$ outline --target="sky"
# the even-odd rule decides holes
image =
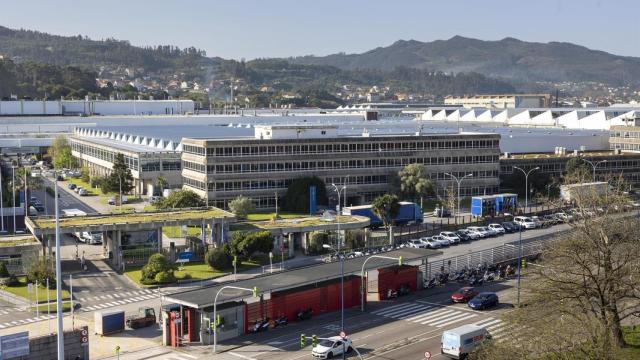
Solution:
[[[505,37],[512,37],[527,41],[543,42],[556,41],[570,42],[620,55],[640,56],[640,27],[637,15],[640,11],[639,0],[470,0],[466,1],[454,0],[340,0],[184,0],[180,1],[156,0],[82,0],[0,0],[0,25],[11,28],[22,28],[62,35],[86,35],[94,39],[113,38],[130,41],[133,45],[150,45],[169,44],[184,47],[193,46],[206,50],[208,56],[248,60],[261,57],[283,57],[307,55],[325,55],[339,52],[360,53],[378,47],[387,46],[398,40],[430,41],[449,38],[458,35],[486,40],[499,40]]]

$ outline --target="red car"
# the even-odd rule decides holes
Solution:
[[[451,298],[454,303],[466,303],[480,293],[477,291],[472,287],[463,287],[451,295]]]

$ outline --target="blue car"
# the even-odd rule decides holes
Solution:
[[[76,189],[77,186],[75,184],[71,183],[69,184],[68,185],[68,189],[72,190]]]
[[[499,301],[498,297],[496,293],[487,292],[480,293],[468,302],[468,306],[472,309],[477,310],[482,310],[490,308],[499,305]]]

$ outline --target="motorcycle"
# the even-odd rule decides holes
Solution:
[[[274,320],[274,328],[287,326],[286,325],[288,324],[288,319],[286,316],[282,315]]]
[[[425,284],[425,288],[430,289],[430,288],[434,288],[436,285],[436,280],[435,278],[432,278]]]
[[[308,320],[312,318],[313,311],[312,308],[307,308],[309,309],[302,309],[298,312],[297,316],[297,320],[300,321],[304,320]]]
[[[479,286],[483,284],[483,277],[475,277],[471,279],[469,283],[469,286]]]
[[[396,290],[392,289],[388,289],[387,292],[387,299],[394,299],[398,297],[398,292]]]
[[[399,290],[398,292],[398,296],[402,296],[407,295],[410,293],[410,289],[409,286],[405,285],[402,285]]]
[[[250,331],[252,333],[256,333],[264,331],[267,331],[269,328],[270,320],[268,317],[262,320],[256,320],[256,321],[253,327]]]

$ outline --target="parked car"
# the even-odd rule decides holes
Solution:
[[[71,183],[67,185],[68,189],[73,190],[75,190],[77,186],[76,185],[76,184]]]
[[[505,233],[513,233],[519,231],[519,226],[513,222],[507,221],[509,222],[504,222],[501,224],[504,229],[505,229]]]
[[[572,221],[574,217],[563,212],[559,212],[559,213],[552,214],[561,222],[567,223]]]
[[[436,248],[440,248],[441,246],[438,242],[434,240],[430,237],[424,237],[419,240],[422,242],[426,245],[426,247],[434,249]]]
[[[468,227],[467,229],[469,232],[470,233],[476,236],[478,237],[476,238],[484,238],[488,236],[488,235],[485,231],[481,230],[477,227],[471,226],[473,227]]]
[[[464,287],[459,289],[451,295],[451,300],[455,303],[465,303],[469,301],[475,297],[480,293],[472,287]]]
[[[493,223],[488,225],[488,228],[494,231],[499,235],[505,234],[506,232],[505,228],[501,225],[496,223]]]
[[[546,227],[545,223],[537,216],[531,216],[531,219],[534,223],[536,228],[541,228]]]
[[[530,218],[525,216],[517,216],[514,218],[514,222],[521,226],[524,229],[535,229],[536,225],[534,221]]]
[[[57,181],[63,181],[65,180],[63,176],[59,175],[57,175],[56,178]]]
[[[553,215],[552,214],[548,214],[543,216],[543,219],[549,223],[549,224],[554,225],[560,223],[560,220]]]
[[[459,237],[456,234],[456,233],[448,231],[444,231],[446,232],[441,232],[440,235],[441,236],[446,239],[450,241],[450,244],[457,244],[461,241]]]
[[[109,200],[108,198],[108,204],[111,205],[116,205],[116,200],[114,198],[110,198]]]
[[[442,246],[445,247],[450,245],[451,244],[449,240],[440,235],[436,235],[432,237],[432,241],[433,240],[439,243],[441,247]]]
[[[425,242],[421,241],[421,239],[413,239],[408,242],[408,246],[411,248],[426,248],[427,246]]]
[[[483,227],[479,227],[480,229],[488,234],[487,236],[490,237],[497,236],[498,234],[498,232],[488,227],[484,226]]]
[[[324,340],[320,340],[316,346],[312,348],[312,356],[317,358],[326,359],[330,359],[338,355],[342,355],[343,352],[348,353],[352,351],[352,341],[348,338],[342,338],[338,336],[334,336]]]
[[[82,188],[83,187],[77,187],[73,190],[77,193],[79,193]]]
[[[469,299],[468,305],[471,309],[478,310],[482,310],[497,306],[499,305],[499,299],[497,294],[492,292],[482,292],[470,300]]]
[[[160,196],[151,196],[149,200],[150,203],[153,204],[157,203],[158,201],[162,200],[162,197]],[[322,214],[323,213],[319,214],[322,215]]]
[[[463,229],[459,230],[458,230],[455,232],[458,237],[460,238],[461,242],[465,242],[470,241],[474,239],[469,233],[467,230]]]
[[[86,196],[88,195],[88,191],[86,189],[82,188],[78,191],[78,194],[81,196]]]

